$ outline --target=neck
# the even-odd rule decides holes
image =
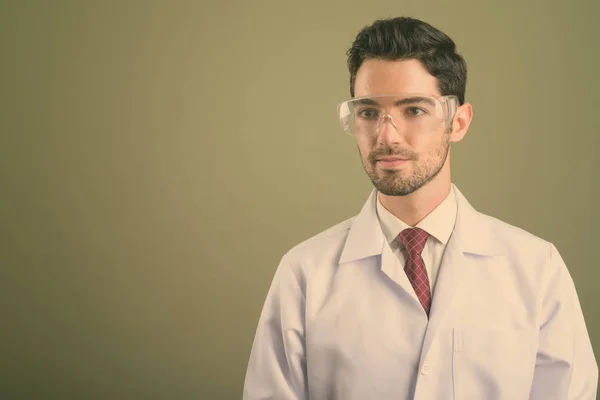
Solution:
[[[405,196],[388,196],[378,192],[379,199],[381,203],[389,212],[408,225],[412,227],[416,225],[446,199],[450,192],[451,188],[451,184],[450,179],[445,179],[439,180],[434,178],[432,181],[410,194]],[[441,178],[440,176],[435,178]]]

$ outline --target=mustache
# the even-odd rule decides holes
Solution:
[[[368,157],[370,162],[375,163],[379,159],[383,157],[397,157],[409,160],[415,159],[417,158],[417,154],[409,150],[399,148],[387,147],[381,147],[374,150],[370,152]]]

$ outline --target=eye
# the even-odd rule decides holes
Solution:
[[[368,120],[373,120],[378,118],[379,114],[377,109],[373,108],[365,108],[367,109],[362,109],[357,112],[357,115],[363,119]]]
[[[427,114],[427,110],[426,112],[424,109],[417,107],[407,107],[405,110],[405,112],[408,116],[413,117],[419,116]]]

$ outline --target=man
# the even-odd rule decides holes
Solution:
[[[462,140],[472,119],[472,106],[465,102],[466,66],[450,37],[418,19],[398,18],[377,21],[360,32],[348,53],[351,99],[338,107],[342,128],[356,138],[363,165],[375,188],[359,214],[294,247],[281,259],[261,314],[246,375],[243,399],[379,400],[392,399],[540,399],[596,399],[598,369],[572,278],[554,245],[473,209],[450,179],[450,144]]]

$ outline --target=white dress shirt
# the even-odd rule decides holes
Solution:
[[[429,280],[431,293],[433,294],[442,258],[455,223],[457,210],[456,198],[453,190],[450,191],[446,198],[431,212],[416,225],[429,234],[427,241],[421,255],[426,268]],[[405,262],[407,256],[404,247],[397,237],[403,230],[411,227],[395,216],[382,205],[378,195],[377,200],[377,213],[380,225],[388,243],[396,256],[398,257],[401,267],[404,268]]]

